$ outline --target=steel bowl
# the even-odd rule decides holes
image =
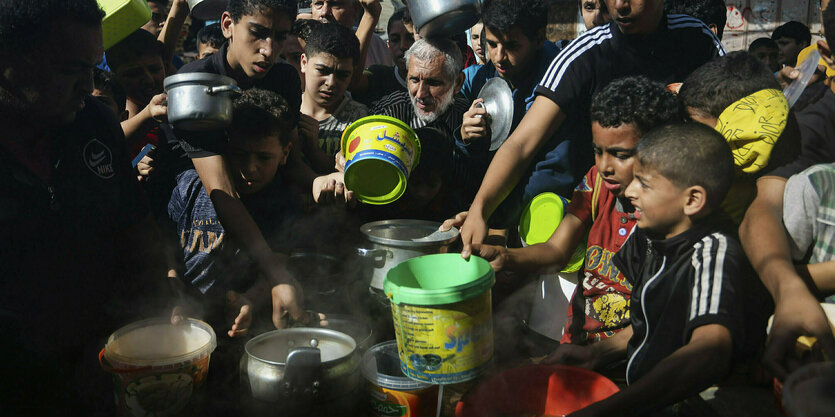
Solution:
[[[479,21],[482,7],[482,0],[410,0],[408,5],[415,28],[422,37],[429,38],[453,35],[464,32]]]

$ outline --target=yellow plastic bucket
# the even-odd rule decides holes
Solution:
[[[142,26],[150,20],[152,14],[146,0],[98,0],[99,5],[106,14],[102,21],[103,45],[104,49],[107,49],[114,45]]]
[[[390,270],[384,283],[384,292],[391,301],[393,318],[402,372],[411,379],[434,384],[454,384],[477,378],[488,366],[493,353],[492,315],[491,308],[491,288],[495,281],[495,273],[486,260],[473,256],[467,261],[456,253],[423,256],[406,260]]]
[[[177,416],[188,415],[196,410],[192,401],[202,386],[208,371],[210,355],[216,346],[216,335],[209,325],[199,320],[189,319],[183,324],[171,325],[168,318],[155,318],[129,324],[113,333],[99,355],[100,363],[105,370],[113,375],[118,412],[120,416]]]
[[[405,191],[409,175],[419,162],[421,149],[420,143],[414,131],[400,120],[386,116],[367,116],[352,123],[343,133],[341,141],[341,151],[346,160],[345,173],[345,184],[348,190],[352,190],[359,201],[370,204],[387,204],[397,200]]]

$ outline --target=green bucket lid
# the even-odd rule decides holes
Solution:
[[[384,292],[394,304],[425,305],[440,305],[457,303],[474,297],[490,289],[495,282],[495,272],[485,259],[472,255],[469,260],[464,260],[459,253],[420,256],[405,261],[390,269],[384,282]]]
[[[565,207],[569,202],[555,193],[547,192],[535,196],[525,208],[521,216],[519,229],[521,237],[526,244],[531,245],[546,242],[551,236],[557,228],[565,214]]]

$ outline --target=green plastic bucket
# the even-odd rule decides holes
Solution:
[[[566,215],[565,209],[570,201],[554,193],[546,192],[534,197],[524,209],[520,218],[519,232],[523,247],[548,241]],[[587,246],[586,239],[583,239],[574,252],[568,263],[562,271],[568,273],[576,272],[584,266],[584,258]]]
[[[384,292],[391,302],[393,319],[402,371],[406,376],[419,381],[435,384],[455,384],[476,378],[486,369],[493,354],[492,316],[491,307],[491,288],[495,281],[495,273],[486,260],[472,255],[469,260],[462,259],[459,253],[422,256],[405,261],[390,270],[384,283]]]
[[[419,162],[421,150],[420,143],[414,131],[406,124],[398,119],[386,116],[367,116],[352,123],[343,133],[341,141],[341,151],[346,158],[345,175],[345,184],[348,189],[353,191],[358,200],[370,204],[382,205],[395,201],[405,193],[409,175]]]

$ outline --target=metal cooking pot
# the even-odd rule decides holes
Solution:
[[[240,94],[241,90],[232,78],[212,73],[184,73],[166,77],[164,81],[164,89],[168,96],[168,121],[177,128],[188,131],[202,131],[221,130],[230,124],[232,119],[232,103],[233,95]]]
[[[449,231],[443,232],[438,231],[441,223],[419,220],[389,220],[367,223],[361,226],[361,231],[369,242],[371,248],[358,248],[358,254],[368,261],[363,271],[364,277],[371,276],[370,288],[382,291],[384,279],[389,270],[403,261],[416,257],[430,254],[447,253],[459,234],[458,229],[453,227]]]
[[[360,355],[376,343],[374,331],[366,321],[362,321],[357,317],[348,315],[325,313],[328,324],[324,328],[343,333],[353,338],[357,345],[358,352]]]
[[[227,4],[227,0],[187,0],[191,15],[193,17],[200,20],[208,21],[219,20],[222,14],[226,10]]]
[[[320,410],[317,414],[328,415],[334,412],[339,415],[343,415],[342,411],[355,412],[357,391],[361,386],[362,377],[359,371],[359,357],[356,343],[350,336],[333,330],[310,328],[295,328],[266,332],[246,342],[245,351],[240,363],[240,373],[244,394],[250,397],[248,403],[263,410],[268,410],[269,415],[311,415],[308,411],[315,409]],[[322,407],[334,408],[326,411]]]
[[[482,6],[482,0],[410,0],[408,5],[415,28],[422,37],[428,38],[452,35],[463,32],[473,26],[480,18]]]

